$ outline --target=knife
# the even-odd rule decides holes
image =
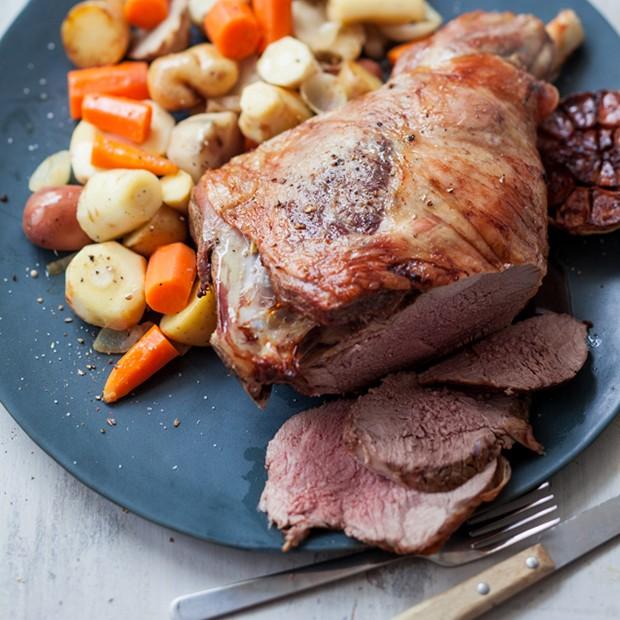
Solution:
[[[574,516],[540,535],[537,544],[446,591],[396,616],[393,620],[469,620],[478,617],[513,596],[614,538],[620,534],[620,495],[595,507]]]

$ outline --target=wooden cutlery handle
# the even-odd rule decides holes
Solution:
[[[393,620],[469,620],[477,617],[550,574],[555,570],[555,564],[542,544],[537,544],[467,580],[447,591],[423,602],[397,616]]]

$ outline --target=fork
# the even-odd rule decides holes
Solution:
[[[548,481],[534,490],[511,502],[477,511],[437,554],[426,556],[398,556],[379,550],[370,550],[278,573],[258,577],[180,597],[171,602],[171,620],[210,620],[238,612],[337,581],[414,557],[421,557],[444,567],[456,567],[488,556],[503,550],[557,525],[561,520],[555,513],[558,507]]]

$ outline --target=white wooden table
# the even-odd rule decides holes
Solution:
[[[312,561],[317,557],[309,553],[287,556],[250,553],[204,543],[159,527],[126,512],[81,485],[29,440],[0,405],[0,620],[144,620],[166,619],[170,600],[180,594]],[[480,563],[458,574],[418,561],[408,561],[395,568],[377,572],[243,616],[252,618],[341,619],[371,620],[387,618],[486,566]],[[614,542],[491,613],[488,618],[547,620],[620,618],[620,542]],[[568,515],[620,493],[620,418],[589,449],[552,481],[563,511]],[[5,29],[26,0],[0,0],[0,33]],[[619,29],[620,0],[592,0]]]

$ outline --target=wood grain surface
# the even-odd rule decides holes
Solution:
[[[313,561],[320,557],[315,554],[270,555],[238,551],[195,540],[149,523],[119,508],[77,482],[29,440],[0,405],[0,620],[166,620],[171,599],[181,594]],[[314,619],[378,620],[388,618],[486,568],[491,561],[455,570],[439,568],[420,560],[414,560],[248,614],[244,618],[309,620]],[[490,619],[569,620],[620,618],[620,542],[613,543],[535,586],[485,616]],[[587,451],[555,477],[553,483],[563,514],[573,514],[620,493],[620,418]],[[0,0],[0,34],[4,31],[26,0]],[[592,0],[616,26],[620,29],[620,0]]]

